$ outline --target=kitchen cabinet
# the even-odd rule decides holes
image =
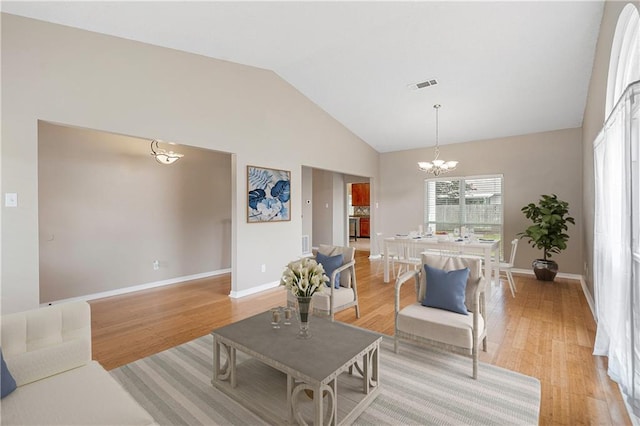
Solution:
[[[370,218],[368,217],[361,217],[359,223],[360,221],[360,237],[370,237]]]
[[[352,186],[352,206],[370,206],[370,183],[353,183]]]

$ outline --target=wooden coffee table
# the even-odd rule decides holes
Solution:
[[[355,420],[379,393],[379,347],[382,337],[378,334],[340,323],[317,317],[312,318],[310,324],[311,339],[297,339],[298,326],[295,320],[291,325],[273,329],[270,322],[271,316],[268,311],[218,329],[211,332],[214,339],[213,385],[270,423],[304,424],[310,421],[317,425],[328,424],[347,424]],[[245,361],[239,362],[241,355],[237,351],[245,354]],[[308,395],[312,395],[312,403]]]

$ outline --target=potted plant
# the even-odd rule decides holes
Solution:
[[[574,218],[569,216],[568,203],[557,198],[557,195],[542,195],[537,205],[531,202],[520,210],[534,223],[525,230],[517,235],[521,238],[527,238],[529,243],[535,248],[543,250],[543,259],[537,259],[533,261],[532,266],[537,279],[544,281],[553,281],[558,271],[558,264],[550,259],[552,254],[557,254],[566,248],[569,235],[565,233],[568,229],[567,223],[575,224]]]

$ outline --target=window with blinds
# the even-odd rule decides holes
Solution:
[[[463,177],[448,179],[437,178],[425,180],[425,228],[434,231],[444,231],[454,234],[461,231],[462,227],[482,238],[499,238],[503,241],[503,175],[490,175],[492,176]]]

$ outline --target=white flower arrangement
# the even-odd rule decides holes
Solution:
[[[322,264],[317,263],[315,259],[311,258],[303,258],[296,261],[290,262],[283,273],[280,283],[280,285],[285,286],[295,297],[310,297],[317,291],[322,292],[325,283],[329,281],[329,277],[326,275]]]

